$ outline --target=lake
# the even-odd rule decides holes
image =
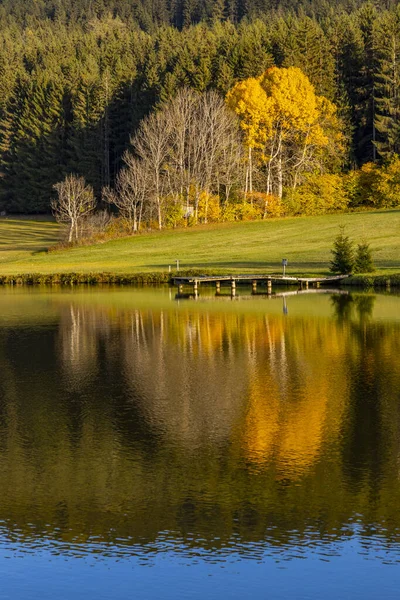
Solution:
[[[214,297],[212,290],[202,290],[198,299],[178,299],[170,288],[5,288],[0,290],[0,567],[1,600],[138,599],[353,599],[398,598],[400,581],[400,296],[387,294],[333,293],[303,294],[285,297],[247,296],[240,288],[238,298]]]

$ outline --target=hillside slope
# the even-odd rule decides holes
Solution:
[[[0,220],[0,274],[94,272],[132,273],[137,272],[168,271],[168,265],[175,266],[175,260],[179,259],[181,268],[194,268],[212,270],[216,272],[280,272],[282,257],[288,258],[289,264],[288,272],[294,274],[320,274],[328,272],[332,243],[340,224],[346,225],[346,231],[354,241],[360,241],[364,237],[371,243],[378,272],[389,274],[400,270],[400,210],[370,212],[252,222],[229,223],[182,230],[171,230],[115,240],[101,244],[47,253],[44,248],[56,241],[59,234],[57,225],[50,222],[35,222],[20,220]]]

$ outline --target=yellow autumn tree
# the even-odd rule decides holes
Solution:
[[[253,191],[252,173],[253,171],[253,151],[258,150],[261,155],[267,142],[268,128],[267,124],[271,108],[271,101],[262,87],[259,79],[251,78],[238,83],[228,92],[226,100],[229,107],[239,116],[240,120],[241,128],[244,134],[245,142],[248,149],[248,166],[246,174],[246,193]]]
[[[284,184],[295,188],[299,182],[302,173],[322,170],[330,157],[341,155],[344,149],[344,139],[341,129],[341,122],[337,115],[336,107],[326,98],[316,95],[314,87],[301,69],[293,67],[285,68],[272,67],[256,79],[250,78],[235,85],[227,94],[227,104],[239,117],[247,146],[249,150],[249,172],[252,171],[254,161],[252,157],[253,151],[256,155],[256,161],[266,169],[266,194],[277,194],[281,199]]]

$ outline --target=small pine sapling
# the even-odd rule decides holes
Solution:
[[[354,244],[344,232],[344,226],[340,226],[340,232],[337,236],[334,241],[333,249],[331,251],[333,258],[330,267],[330,271],[334,273],[345,274],[351,273],[354,267],[355,260],[354,253]]]
[[[371,273],[375,271],[375,267],[373,261],[372,255],[372,251],[369,244],[366,240],[362,240],[357,246],[355,259],[354,270],[357,273]]]

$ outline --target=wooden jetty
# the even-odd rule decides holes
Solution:
[[[173,282],[178,288],[178,293],[183,295],[184,286],[192,286],[194,296],[198,294],[200,284],[215,284],[216,294],[219,295],[221,291],[221,284],[226,283],[230,285],[231,295],[235,297],[236,291],[236,285],[239,283],[251,283],[253,295],[257,293],[257,284],[266,284],[268,294],[272,294],[272,287],[273,283],[278,284],[286,283],[287,284],[298,284],[300,288],[308,290],[310,285],[318,288],[322,285],[326,284],[339,283],[350,275],[343,275],[323,277],[294,277],[283,275],[244,274],[242,275],[188,276],[183,277],[177,276],[173,277]]]

